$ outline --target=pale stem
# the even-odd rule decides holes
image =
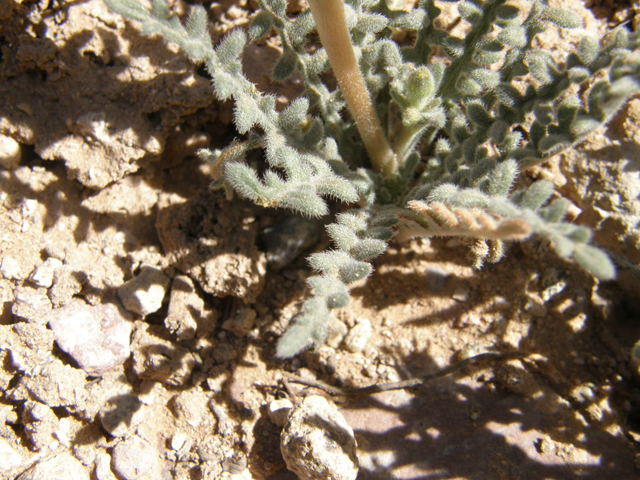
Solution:
[[[388,142],[372,104],[371,99],[359,67],[346,22],[343,0],[309,0],[311,9],[322,44],[326,51],[334,73],[366,149],[370,157],[374,168],[386,176],[397,174],[397,167],[394,154]]]

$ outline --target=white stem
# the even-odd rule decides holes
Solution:
[[[386,176],[397,174],[397,167],[394,154],[388,142],[372,104],[371,99],[359,67],[346,22],[343,0],[309,0],[311,9],[322,44],[326,51],[334,73],[366,149],[371,159],[374,168]]]

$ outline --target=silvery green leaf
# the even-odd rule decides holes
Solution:
[[[297,17],[291,29],[292,36],[297,37],[303,37],[309,34],[315,28],[315,24],[310,9]]]
[[[338,224],[329,224],[326,228],[330,237],[336,244],[340,250],[348,251],[357,245],[359,240],[354,230],[353,230],[347,226]]]
[[[549,135],[542,137],[538,143],[538,149],[542,152],[546,154],[552,154],[570,146],[573,142],[572,138],[568,135],[557,134],[555,135]]]
[[[200,6],[196,6],[189,17],[186,29],[188,36],[195,39],[206,39],[206,41],[210,43],[210,39],[208,31],[208,18],[205,9]]]
[[[465,108],[468,116],[471,121],[477,125],[487,128],[491,126],[493,122],[493,118],[492,117],[485,107],[482,102],[478,100],[474,100],[466,104]]]
[[[598,278],[602,280],[610,280],[616,278],[616,272],[613,263],[607,255],[599,249],[586,244],[576,244],[573,256],[577,263]]]
[[[288,208],[304,215],[317,218],[326,215],[329,211],[325,201],[311,189],[307,185],[293,190],[288,190],[279,201],[279,204],[283,207]]]
[[[496,16],[503,20],[516,20],[519,14],[519,9],[517,6],[509,5],[500,5],[496,10]]]
[[[484,191],[489,195],[496,196],[507,196],[519,171],[517,162],[513,159],[509,159],[498,164],[494,170],[488,175],[488,185]]]
[[[395,19],[391,21],[389,25],[396,28],[400,28],[410,30],[420,30],[424,23],[427,18],[425,10],[420,9],[416,9],[408,13],[401,15]]]
[[[354,282],[365,278],[370,275],[372,271],[372,267],[368,263],[360,261],[353,260],[341,266],[338,274],[341,280],[347,285]]]
[[[548,201],[553,194],[554,190],[554,187],[552,183],[544,180],[540,180],[532,184],[524,193],[519,203],[522,207],[529,208],[535,211]]]
[[[582,83],[588,80],[591,76],[590,71],[586,68],[579,67],[575,67],[568,70],[568,74],[570,79],[573,83]]]
[[[482,68],[477,68],[472,70],[470,74],[473,79],[477,82],[485,89],[491,89],[495,87],[500,83],[501,79],[500,73],[492,71],[488,69]]]
[[[277,81],[283,81],[287,79],[295,71],[297,64],[298,58],[296,54],[293,50],[287,49],[283,52],[280,58],[276,63],[273,69],[272,74],[273,79]]]
[[[261,40],[267,37],[274,25],[272,15],[268,12],[264,11],[260,11],[253,19],[251,25],[249,29],[249,37],[253,43]]]
[[[582,22],[579,16],[578,16],[572,12],[558,8],[545,7],[540,19],[549,21],[561,27],[571,29],[582,27]]]
[[[105,0],[105,2],[111,10],[125,17],[142,22],[150,18],[150,11],[136,0]]]
[[[358,16],[356,25],[356,29],[364,33],[377,33],[383,30],[387,26],[388,22],[387,18],[382,15],[378,14],[363,14]]]
[[[309,107],[309,103],[308,98],[302,97],[293,101],[278,117],[278,122],[281,128],[285,130],[292,129],[298,126],[306,117]]]
[[[541,209],[540,214],[547,222],[551,223],[555,223],[560,222],[566,213],[569,205],[569,201],[559,198],[554,200],[545,208]]]
[[[443,47],[448,55],[454,58],[458,58],[464,54],[464,40],[451,36],[447,36],[443,41]]]
[[[244,33],[240,30],[235,30],[224,38],[216,50],[217,60],[224,65],[229,64],[237,59],[241,54],[246,43],[246,38]]]
[[[463,96],[476,96],[482,93],[484,89],[482,85],[473,79],[466,77],[460,77],[456,84],[456,89],[459,94]]]
[[[387,243],[379,239],[369,238],[360,240],[353,248],[349,249],[349,253],[357,260],[363,261],[364,260],[368,260],[381,254],[387,249]]]
[[[328,177],[323,177],[323,178],[316,183],[316,188],[318,193],[331,198],[340,200],[346,203],[354,203],[358,201],[359,197],[357,190],[350,182],[342,178],[336,176]]]
[[[598,54],[599,49],[598,42],[589,36],[584,36],[580,41],[580,42],[577,54],[583,64],[587,66],[591,64],[596,58]]]
[[[517,25],[510,25],[502,30],[497,36],[497,40],[507,46],[518,48],[524,48],[527,44],[527,37],[525,29],[521,26]]]
[[[467,1],[463,1],[458,4],[458,11],[461,17],[468,21],[469,23],[474,24],[478,23],[482,20],[483,16],[483,12],[478,6],[471,2]]]

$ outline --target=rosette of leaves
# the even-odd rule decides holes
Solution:
[[[309,261],[318,274],[309,279],[311,295],[278,343],[278,357],[288,357],[324,340],[330,310],[348,304],[348,285],[371,275],[370,259],[383,253],[394,235],[463,236],[475,239],[476,264],[500,258],[504,241],[524,240],[534,234],[549,239],[559,256],[572,258],[601,279],[613,278],[615,271],[609,257],[589,244],[591,231],[563,221],[568,202],[553,198],[552,184],[538,181],[525,190],[512,191],[518,173],[579,142],[610,118],[640,86],[640,37],[620,27],[598,41],[587,35],[559,61],[556,53],[534,48],[536,36],[550,27],[579,28],[582,21],[574,14],[537,0],[513,4],[505,0],[450,1],[464,26],[464,37],[438,25],[443,10],[432,0],[422,0],[410,11],[390,0],[310,0],[311,9],[290,19],[285,0],[260,0],[247,35],[236,29],[214,48],[208,34],[208,19],[204,8],[195,6],[185,25],[170,14],[163,0],[153,0],[149,10],[134,0],[105,0],[112,9],[141,23],[144,34],[158,34],[179,45],[194,62],[204,64],[212,78],[216,98],[235,101],[234,122],[240,137],[224,149],[199,153],[213,165],[214,187],[239,194],[262,206],[283,207],[314,218],[328,214],[328,199],[348,205],[327,228],[336,248],[310,256]],[[282,52],[272,71],[273,81],[285,81],[296,73],[306,86],[303,95],[278,112],[275,97],[260,92],[242,73],[241,55],[248,39],[257,42],[275,33],[281,40]],[[246,162],[248,152],[260,149],[266,164],[258,169]],[[331,88],[323,81],[331,68],[340,88]],[[396,43],[396,31],[405,30],[412,42]],[[317,29],[321,45],[309,37]]]

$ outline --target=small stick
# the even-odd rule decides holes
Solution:
[[[488,352],[471,357],[431,374],[411,379],[395,382],[376,384],[364,387],[352,389],[342,389],[332,386],[320,381],[308,380],[293,376],[289,376],[289,381],[316,388],[323,390],[331,395],[367,395],[394,390],[414,388],[421,386],[432,380],[446,376],[469,365],[476,364],[484,360],[501,360],[515,358],[523,358],[528,356],[529,352]]]

